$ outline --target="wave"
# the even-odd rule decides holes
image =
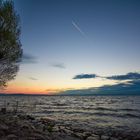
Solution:
[[[35,113],[40,114],[47,114],[45,115],[50,114],[59,114],[63,115],[61,114],[66,115],[79,115],[86,118],[88,116],[95,118],[94,117],[94,116],[103,117],[107,116],[108,117],[112,117],[127,118],[135,118],[140,119],[140,114],[124,113],[117,112],[111,113],[113,112],[104,112],[106,111],[100,112],[101,111],[94,112],[79,110],[80,111],[76,110],[65,110],[61,109],[63,110],[59,109],[61,110],[48,110],[38,111]]]
[[[98,108],[94,108],[94,110],[107,111],[111,111],[118,112],[122,111],[135,112],[140,112],[140,110],[136,109],[124,108],[115,108],[117,109],[112,108],[108,108],[100,107],[96,107]]]

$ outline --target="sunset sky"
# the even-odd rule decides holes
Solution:
[[[22,47],[24,52],[23,56],[23,60],[20,65],[20,69],[16,78],[8,83],[8,88],[0,92],[11,93],[48,93],[57,91],[61,91],[69,89],[76,89],[98,87],[105,85],[115,84],[119,82],[118,79],[108,78],[109,76],[118,75],[124,75],[130,72],[140,72],[140,0],[14,0],[15,8],[21,19],[21,39]],[[75,76],[84,74],[82,78],[74,78]],[[120,81],[125,82],[130,79],[124,79]]]

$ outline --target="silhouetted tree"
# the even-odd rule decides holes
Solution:
[[[19,68],[19,63],[17,63],[21,60],[22,52],[21,45],[19,37],[20,37],[20,28],[19,17],[15,11],[14,8],[14,4],[12,0],[0,0],[0,88],[6,86],[8,81],[14,79],[14,78],[16,75]]]

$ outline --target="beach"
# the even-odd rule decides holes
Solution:
[[[132,132],[123,131],[125,132],[120,131],[108,130],[105,131],[101,130],[85,130],[79,127],[72,127],[65,125],[57,125],[57,123],[53,120],[49,118],[43,118],[37,119],[32,116],[28,115],[20,114],[14,114],[10,112],[9,112],[5,114],[0,113],[0,139],[3,140],[139,140],[140,138],[140,133],[138,132],[130,131]]]

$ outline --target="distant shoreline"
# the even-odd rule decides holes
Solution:
[[[69,94],[69,95],[55,94],[28,94],[24,93],[26,94],[23,93],[19,94],[15,94],[11,93],[11,94],[4,93],[0,93],[0,96],[140,96],[140,94],[123,94],[125,93],[121,94],[87,94],[81,95],[77,94],[75,95]]]

